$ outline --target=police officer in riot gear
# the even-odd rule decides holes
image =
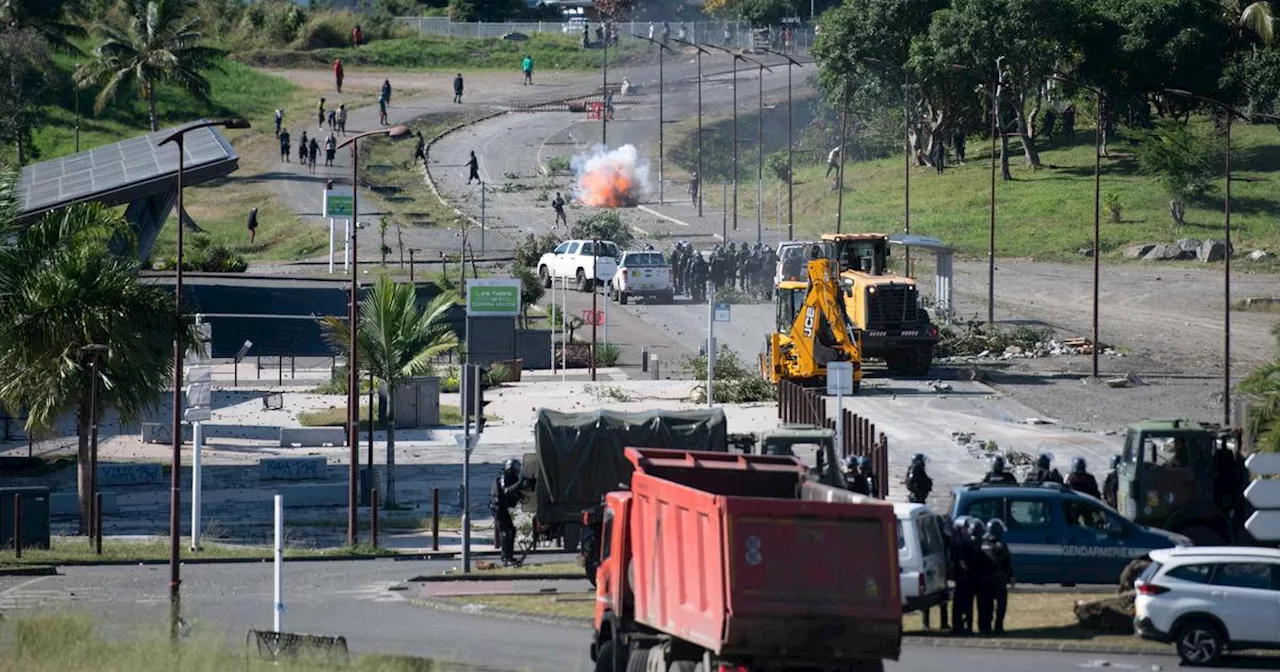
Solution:
[[[926,470],[926,459],[925,455],[918,453],[913,457],[907,472],[905,482],[909,495],[909,502],[923,504],[931,491],[933,483]]]
[[[1073,490],[1101,499],[1101,495],[1095,477],[1087,471],[1085,459],[1082,457],[1076,457],[1073,461],[1072,469],[1067,479],[1066,485]]]
[[[999,635],[1004,633],[1004,620],[1007,607],[1008,589],[1013,582],[1013,570],[1010,551],[1003,540],[1005,525],[1001,519],[993,519],[988,523],[986,533],[981,542],[980,549],[984,569],[978,585],[978,626],[981,633],[993,633]]]
[[[690,293],[694,301],[702,303],[707,301],[706,288],[710,273],[709,266],[700,251],[692,250],[689,265]]]
[[[1104,501],[1113,508],[1118,507],[1118,466],[1122,457],[1116,455],[1111,458],[1109,470],[1104,480],[1102,491]]]
[[[501,555],[504,566],[510,566],[518,564],[514,556],[514,546],[516,532],[510,510],[519,503],[524,482],[520,476],[521,466],[519,460],[509,459],[504,464],[503,470],[495,479],[490,492],[490,510],[494,518],[496,528],[501,538]]]
[[[879,498],[878,485],[878,481],[873,471],[870,459],[864,456],[858,458],[858,477],[864,481],[866,490],[866,494],[874,498]]]
[[[957,518],[957,561],[956,584],[952,623],[953,631],[966,635],[973,631],[974,621],[973,614],[975,598],[984,569],[984,564],[980,544],[985,530],[982,521],[971,517]]]
[[[869,485],[862,476],[860,470],[861,458],[854,456],[849,456],[844,459],[843,467],[844,475],[850,491],[863,495],[870,495]]]
[[[1035,468],[1027,474],[1024,483],[1030,485],[1037,485],[1048,482],[1055,482],[1061,484],[1064,482],[1060,472],[1052,467],[1052,456],[1048,453],[1042,453],[1038,456]]]
[[[1005,458],[1001,455],[997,455],[992,458],[990,470],[983,478],[983,483],[992,484],[996,484],[1017,485],[1016,478],[1006,470]]]

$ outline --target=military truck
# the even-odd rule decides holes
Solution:
[[[1243,527],[1251,509],[1243,495],[1249,477],[1243,463],[1241,431],[1217,425],[1183,420],[1149,420],[1129,426],[1121,459],[1117,469],[1117,508],[1124,517],[1139,524],[1168,530],[1188,537],[1197,545],[1250,544],[1255,542]]]
[[[799,458],[809,469],[811,478],[824,484],[848,490],[848,484],[844,477],[835,444],[835,432],[830,429],[799,423],[782,423],[778,427],[761,432],[755,447],[755,453],[762,455],[787,456]]]
[[[887,235],[876,233],[822,234],[825,255],[837,264],[846,313],[855,331],[859,331],[863,357],[882,359],[892,374],[926,375],[931,367],[940,333],[921,303],[915,279],[897,274],[889,269],[889,240]]]

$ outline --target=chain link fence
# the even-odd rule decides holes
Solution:
[[[416,28],[421,34],[468,38],[499,38],[510,33],[535,34],[557,34],[581,38],[585,26],[589,29],[592,42],[596,39],[596,28],[599,23],[541,21],[537,22],[455,22],[446,17],[396,17],[397,22]],[[745,21],[668,22],[669,36],[699,43],[707,43],[736,48],[748,48],[762,46],[780,49],[785,47],[782,28],[753,29],[750,23]],[[661,38],[662,24],[643,21],[615,22],[617,36],[622,37],[650,37]],[[812,28],[807,25],[790,25],[791,49],[806,49],[812,44]]]

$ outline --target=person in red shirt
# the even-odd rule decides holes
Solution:
[[[344,69],[340,59],[336,59],[333,68],[337,92],[341,94],[344,75]]]
[[[363,32],[361,26],[357,25],[352,32],[352,38],[353,46],[357,47],[364,43],[364,39]]]

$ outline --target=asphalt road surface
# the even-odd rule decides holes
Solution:
[[[447,612],[413,605],[391,588],[414,576],[440,572],[454,564],[450,561],[291,562],[286,565],[284,630],[291,632],[345,636],[353,652],[412,655],[515,671],[568,672],[592,670],[587,654],[590,633],[586,628]],[[0,611],[16,617],[32,609],[74,610],[95,614],[107,634],[121,634],[139,626],[153,629],[167,617],[167,566],[121,566],[117,567],[67,567],[56,577],[6,578],[0,581]],[[271,629],[271,563],[190,565],[183,567],[184,618],[199,632],[221,632],[239,643],[248,629]],[[1176,662],[1170,657],[1003,651],[907,646],[900,661],[887,666],[889,670],[920,672],[951,672],[1004,670],[1071,671],[1105,666],[1122,670],[1156,670]]]

